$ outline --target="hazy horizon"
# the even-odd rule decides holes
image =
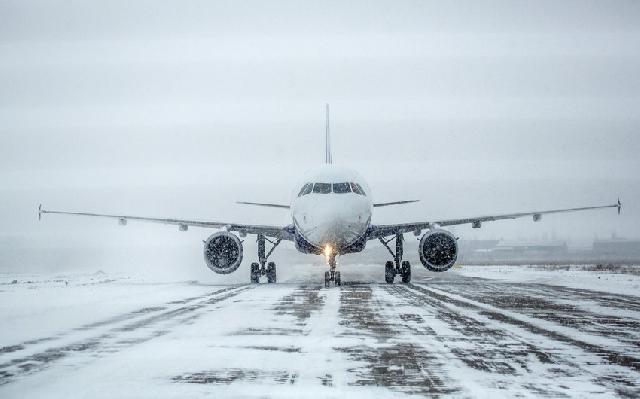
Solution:
[[[579,242],[613,235],[640,239],[640,176],[640,2],[422,2],[176,2],[80,2],[3,1],[0,10],[0,238],[17,237],[38,245],[112,248],[120,244],[158,247],[149,259],[159,261],[173,245],[185,245],[198,252],[184,261],[195,264],[209,231],[196,229],[181,234],[172,226],[119,227],[115,222],[48,216],[38,223],[36,209],[39,203],[57,209],[267,224],[289,224],[287,211],[237,206],[235,200],[287,203],[303,172],[324,161],[324,103],[330,103],[334,163],[355,168],[370,182],[376,202],[420,198],[421,203],[375,210],[374,223],[403,222],[614,203],[619,196],[624,206],[621,217],[611,210],[545,217],[539,224],[526,220],[487,223],[479,230],[466,226],[453,229],[462,239],[558,237]],[[176,248],[175,260],[185,255]]]

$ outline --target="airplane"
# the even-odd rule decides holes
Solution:
[[[403,259],[404,234],[413,233],[417,238],[422,234],[419,243],[419,257],[423,266],[430,271],[443,272],[451,268],[456,262],[458,253],[457,237],[443,227],[470,224],[474,228],[480,228],[484,222],[531,217],[535,223],[540,221],[543,215],[609,208],[616,208],[620,215],[622,205],[619,198],[615,204],[562,209],[500,214],[483,216],[380,225],[371,223],[373,208],[409,204],[418,200],[405,200],[382,203],[373,203],[371,190],[363,177],[355,171],[334,164],[331,150],[329,120],[329,105],[326,103],[325,164],[308,172],[294,191],[289,205],[269,203],[237,202],[240,204],[290,209],[292,223],[285,226],[241,224],[213,221],[177,219],[48,210],[38,207],[39,220],[45,214],[74,215],[117,219],[120,225],[126,225],[129,221],[152,222],[178,226],[180,231],[187,231],[189,227],[195,227],[219,229],[204,240],[204,259],[208,268],[217,274],[228,274],[237,270],[243,261],[243,246],[240,237],[257,235],[257,261],[250,264],[250,283],[259,283],[260,277],[266,276],[268,283],[277,283],[276,263],[267,261],[281,241],[293,241],[297,250],[305,254],[324,255],[329,266],[324,276],[325,286],[341,285],[341,274],[336,269],[336,257],[363,251],[368,241],[379,240],[391,254],[392,259],[385,262],[385,281],[391,285],[399,274],[403,283],[411,282],[411,264]],[[266,251],[267,241],[271,247]]]

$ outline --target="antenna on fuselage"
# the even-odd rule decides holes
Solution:
[[[326,124],[325,147],[325,163],[328,164],[332,164],[332,155],[331,151],[330,134],[330,130],[329,109],[329,105],[330,104],[326,103]]]

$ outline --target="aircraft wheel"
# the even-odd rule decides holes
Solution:
[[[334,279],[335,278],[334,282],[336,286],[340,286],[341,284],[341,276],[339,271],[337,271],[336,270]]]
[[[267,266],[266,274],[268,283],[276,283],[277,278],[276,277],[276,264],[273,262],[269,262]]]
[[[327,289],[330,285],[330,273],[331,272],[327,271],[325,273],[325,286]]]
[[[254,284],[259,283],[260,269],[260,268],[259,264],[255,262],[251,264],[250,275],[250,282]]]
[[[391,284],[394,282],[395,274],[395,270],[394,263],[391,261],[387,261],[385,265],[385,279],[386,283]]]
[[[410,283],[411,279],[411,267],[409,262],[407,261],[403,261],[401,265],[401,272],[402,282],[405,283]]]

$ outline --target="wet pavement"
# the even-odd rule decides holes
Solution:
[[[563,397],[640,397],[640,297],[533,283],[514,283],[465,277],[452,273],[417,276],[412,284],[383,284],[352,279],[340,287],[326,288],[315,282],[249,285],[213,286],[207,293],[159,303],[68,328],[50,336],[10,343],[0,348],[0,397],[337,397]]]

